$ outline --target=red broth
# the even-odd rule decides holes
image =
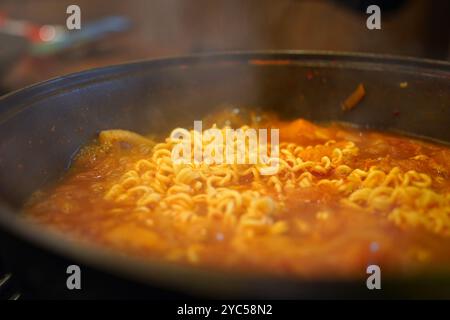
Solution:
[[[116,250],[123,254],[141,257],[151,257],[182,264],[189,264],[219,269],[277,274],[313,278],[364,276],[368,264],[378,264],[384,272],[395,274],[409,274],[438,267],[450,269],[450,150],[447,146],[416,140],[409,137],[335,125],[319,126],[301,119],[288,122],[268,118],[268,127],[280,128],[280,157],[288,162],[275,176],[259,176],[246,165],[229,166],[233,177],[226,180],[226,174],[214,173],[220,177],[209,190],[206,181],[211,171],[205,171],[200,176],[191,168],[192,179],[183,183],[176,179],[177,174],[166,158],[154,158],[156,142],[164,143],[164,139],[148,142],[119,137],[105,142],[96,140],[81,150],[68,173],[55,185],[35,193],[24,208],[25,215],[36,223],[46,225],[75,238]],[[111,197],[111,189],[118,185],[115,195]],[[148,159],[136,169],[137,161]],[[159,150],[171,148],[160,145]]]

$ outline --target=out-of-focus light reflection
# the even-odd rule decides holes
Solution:
[[[54,41],[56,38],[57,32],[55,26],[45,25],[39,28],[39,36],[40,40],[45,42]]]

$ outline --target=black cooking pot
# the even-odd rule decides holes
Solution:
[[[0,193],[1,199],[0,222],[2,238],[0,244],[3,261],[21,281],[22,291],[46,297],[162,297],[166,298],[183,296],[304,298],[329,297],[450,297],[450,272],[437,269],[420,276],[383,279],[382,290],[368,291],[364,272],[359,279],[336,281],[332,275],[322,281],[313,281],[208,270],[156,261],[140,261],[88,245],[74,242],[50,231],[23,221],[19,215],[21,206],[33,191],[58,178],[68,166],[72,157],[81,146],[93,138],[100,130],[112,128],[130,129],[142,133],[165,132],[176,126],[188,126],[209,113],[226,106],[244,106],[273,111],[286,118],[301,117],[316,121],[333,120],[349,122],[378,129],[399,131],[450,143],[450,63],[443,62],[369,55],[305,52],[264,52],[260,53],[234,53],[152,60],[92,70],[51,80],[10,94],[0,99]],[[363,101],[351,112],[343,112],[339,105],[360,83],[364,84],[367,94]],[[66,267],[72,264],[80,265],[82,272],[82,290],[68,290],[66,286]],[[402,89],[400,84],[405,82],[408,86]]]

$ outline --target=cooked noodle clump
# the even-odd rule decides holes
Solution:
[[[288,231],[290,226],[280,215],[286,207],[286,201],[295,196],[296,190],[303,189],[319,190],[337,196],[341,206],[366,212],[379,214],[400,227],[421,227],[434,233],[446,236],[450,235],[450,193],[432,190],[434,182],[430,175],[413,170],[403,170],[398,166],[391,165],[389,169],[371,166],[366,169],[353,166],[360,152],[358,146],[349,139],[329,139],[325,131],[317,130],[314,134],[324,140],[323,144],[313,144],[281,141],[279,152],[279,171],[272,175],[261,175],[260,171],[261,163],[251,164],[208,164],[204,163],[176,164],[172,161],[172,150],[179,141],[170,137],[155,145],[148,157],[144,157],[128,165],[128,169],[118,180],[105,191],[104,199],[114,204],[116,211],[130,210],[134,212],[162,214],[184,223],[201,219],[207,219],[238,230],[246,230],[247,236],[257,233],[282,234]],[[328,210],[318,210],[317,217],[327,219]],[[194,130],[188,131],[194,141]],[[245,132],[250,127],[244,126],[240,128]]]

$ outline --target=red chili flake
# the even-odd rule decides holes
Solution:
[[[396,117],[400,115],[400,111],[396,110],[394,110],[393,113],[394,116]]]
[[[306,76],[308,80],[312,80],[314,77],[314,75],[312,71],[308,71],[306,75]]]

